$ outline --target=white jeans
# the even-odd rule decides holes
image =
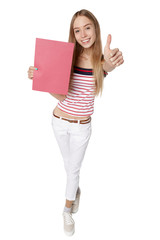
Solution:
[[[91,134],[92,129],[91,128],[91,122],[90,122],[86,124],[75,123],[71,123],[67,121],[52,116],[52,125],[55,136],[61,152],[64,161],[64,165],[66,172],[67,176],[66,193],[65,195],[67,200],[72,201],[74,201],[76,197],[76,193],[79,185],[79,178],[81,165],[84,157],[85,153]]]

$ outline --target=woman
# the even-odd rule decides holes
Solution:
[[[68,94],[66,96],[50,93],[53,96],[59,100],[57,105],[53,112],[52,121],[53,130],[62,154],[67,177],[66,194],[66,202],[63,213],[64,221],[64,230],[67,235],[73,235],[75,227],[75,223],[72,217],[72,214],[78,211],[80,197],[81,191],[79,187],[79,179],[80,169],[91,134],[91,116],[94,111],[94,100],[96,96],[102,93],[104,76],[120,65],[124,62],[122,54],[117,48],[112,50],[110,49],[111,35],[108,35],[107,42],[104,51],[104,56],[102,53],[102,48],[100,31],[100,27],[98,21],[92,13],[83,9],[83,10],[76,12],[72,18],[70,26],[69,38],[69,42],[75,43],[72,65],[71,77]],[[28,76],[32,80],[35,67],[29,67]]]

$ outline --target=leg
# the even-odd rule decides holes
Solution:
[[[53,117],[52,121],[52,125],[55,136],[56,139],[58,144],[63,158],[65,170],[66,170],[66,174],[68,175],[69,164],[70,152],[70,134],[68,132],[68,126],[67,122],[66,122],[62,120],[57,119]],[[66,199],[66,204],[64,205],[68,208],[71,208],[73,201],[68,201],[70,200]]]
[[[70,201],[66,199],[66,204],[64,205],[68,208],[71,208],[74,202],[75,201]],[[79,187],[76,193],[76,194],[80,193],[80,190]]]
[[[76,197],[76,195],[79,185],[79,178],[80,170],[88,144],[91,134],[91,124],[89,123],[90,124],[80,125],[72,125],[72,129],[71,127],[69,132],[70,136],[70,151],[68,163],[67,181],[66,194],[66,199],[70,201],[74,201]]]
[[[67,208],[71,208],[73,203],[73,201],[70,201],[66,199],[66,204],[65,205]]]
[[[91,123],[85,124],[80,124],[68,123],[62,120],[56,119],[58,118],[53,118],[53,122],[52,122],[54,133],[61,151],[64,162],[65,169],[67,174],[66,195],[66,204],[67,206],[71,206],[72,202],[75,200],[77,191],[79,184],[79,175],[81,166],[85,153],[90,138],[91,132]]]
[[[60,120],[54,117],[53,116],[52,125],[54,133],[56,139],[60,150],[63,158],[64,164],[64,166],[67,173],[68,170],[68,166],[69,150],[69,135],[67,130],[67,126],[63,120]]]

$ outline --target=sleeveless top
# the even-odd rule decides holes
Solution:
[[[69,88],[68,93],[65,99],[63,100],[58,102],[58,108],[69,115],[82,117],[85,116],[89,116],[93,114],[94,110],[95,91],[96,91],[95,79],[93,75],[93,70],[91,69],[82,68],[78,67],[74,67],[74,71],[70,80]],[[108,73],[104,72],[104,76],[108,75],[106,74]]]

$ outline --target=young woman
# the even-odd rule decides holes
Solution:
[[[116,49],[110,50],[111,35],[108,35],[107,42],[104,51],[104,56],[102,53],[102,48],[100,31],[100,27],[98,21],[92,13],[83,9],[83,10],[76,12],[72,18],[70,26],[69,38],[69,42],[75,43],[69,89],[67,96],[50,93],[53,96],[59,100],[59,101],[53,112],[52,120],[52,124],[55,136],[61,151],[67,176],[66,193],[66,202],[63,213],[64,221],[64,230],[67,235],[71,235],[74,233],[75,223],[72,217],[72,214],[78,211],[80,197],[81,191],[79,187],[79,179],[80,169],[91,134],[91,116],[94,111],[94,100],[96,96],[102,93],[103,85],[103,80],[106,75],[124,62],[122,54],[117,47]],[[28,76],[31,80],[36,66],[34,67],[30,67],[28,71]]]

